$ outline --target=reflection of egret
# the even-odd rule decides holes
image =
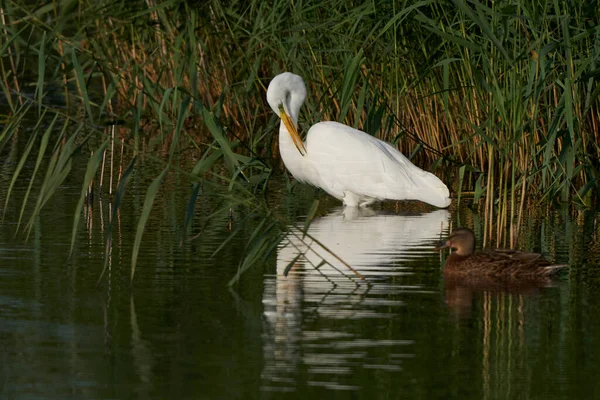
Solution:
[[[277,276],[266,278],[263,299],[265,332],[263,338],[264,357],[263,390],[287,390],[295,387],[304,380],[313,378],[312,384],[326,385],[331,388],[338,388],[340,376],[352,376],[353,370],[360,366],[377,364],[377,368],[395,371],[400,369],[399,360],[408,352],[411,341],[398,338],[379,340],[364,338],[358,333],[345,330],[341,324],[326,322],[353,319],[389,318],[394,315],[393,310],[403,306],[404,302],[389,295],[413,289],[396,283],[380,282],[375,285],[355,285],[328,265],[322,267],[323,276],[307,264],[320,265],[323,259],[345,273],[344,267],[338,259],[314,243],[311,238],[290,234],[281,242],[277,255]],[[444,209],[425,214],[405,215],[383,215],[370,209],[346,207],[314,220],[308,228],[308,234],[367,277],[399,275],[406,272],[399,261],[413,260],[419,257],[431,257],[431,247],[439,240],[440,229],[447,230],[450,214]],[[389,349],[389,354],[397,354],[398,360],[394,361],[377,359],[371,351],[382,348]],[[287,277],[282,274],[292,260],[298,260]]]
[[[388,199],[399,200],[419,200],[438,207],[447,207],[450,203],[448,187],[434,175],[415,166],[401,153],[394,147],[363,132],[336,122],[319,122],[308,131],[306,143],[303,143],[297,131],[297,125],[300,108],[306,98],[306,90],[302,77],[286,72],[277,76],[271,81],[267,93],[267,100],[272,109],[281,119],[279,141],[281,156],[288,170],[299,180],[321,188],[348,206],[364,206],[378,200]]]
[[[314,267],[324,262],[338,270],[345,271],[344,265],[339,261],[338,257],[357,269],[364,275],[398,275],[403,273],[397,268],[393,270],[380,268],[398,261],[406,261],[423,253],[428,255],[441,231],[447,229],[449,214],[446,210],[437,210],[426,214],[403,215],[377,214],[372,210],[368,209],[349,207],[334,212],[324,217],[314,220],[308,230],[309,236],[302,238],[302,234],[291,233],[280,245],[277,260],[278,274],[282,274],[289,262],[296,260],[300,263],[309,263]],[[326,275],[336,272],[332,269],[323,267]],[[326,246],[326,250],[313,242],[312,238]],[[307,274],[313,269],[309,267]]]

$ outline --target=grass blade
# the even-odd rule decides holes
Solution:
[[[114,196],[112,211],[107,231],[103,271],[102,269],[97,281],[97,285],[101,282],[102,278],[108,267],[109,262],[112,250],[112,238],[113,224],[116,219],[119,208],[125,193],[126,188],[134,169],[137,160],[137,156],[134,156],[120,178],[118,186]]]
[[[42,116],[42,107],[44,94],[43,93],[44,84],[45,76],[45,68],[46,62],[44,53],[46,38],[46,31],[44,31],[41,39],[38,60],[38,79],[36,88],[36,92],[38,104],[38,116]]]
[[[218,123],[213,113],[202,106],[201,109],[201,114],[204,122],[208,129],[220,146],[231,174],[235,174],[239,167],[239,163],[236,154],[233,152],[231,144],[224,134],[223,129]]]
[[[90,158],[86,170],[78,203],[75,209],[72,232],[70,251],[70,255],[72,255],[73,250],[81,213],[88,189],[102,161],[104,155],[103,152],[108,145],[110,140],[110,137],[96,149],[94,154]]]
[[[148,218],[160,185],[162,181],[169,169],[168,165],[150,185],[146,194],[139,221],[137,226],[132,255],[131,276],[131,281],[133,284],[133,280],[136,268],[138,256],[142,238]]]
[[[313,202],[305,220],[304,225],[302,230],[303,234],[303,240],[306,235],[310,226],[311,222],[313,221],[319,206],[319,200],[313,200]]]
[[[28,143],[22,154],[18,164],[14,171],[6,193],[6,197],[5,206],[3,211],[2,220],[4,220],[4,217],[13,188],[28,157],[36,141],[38,135],[39,129],[38,129],[43,119],[43,114],[37,124],[34,128],[31,135]],[[57,117],[56,116],[50,125],[50,129],[56,121]],[[49,131],[47,129],[45,138]]]
[[[84,78],[84,74],[81,66],[77,57],[76,50],[74,47],[71,52],[73,68],[74,68],[77,81],[79,87],[83,98],[85,108],[89,117],[91,124],[94,120],[90,104],[90,100],[88,95],[87,86],[86,80]]]
[[[363,53],[361,49],[349,62],[344,69],[345,71],[342,84],[341,93],[341,104],[340,102],[341,111],[339,117],[339,121],[344,121],[351,105],[353,95],[354,95],[356,84],[359,74],[361,64],[364,62]]]

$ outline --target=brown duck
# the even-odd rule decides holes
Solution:
[[[459,227],[453,231],[447,241],[435,249],[439,251],[445,248],[451,248],[456,250],[449,255],[444,266],[444,276],[480,277],[513,279],[538,279],[551,276],[567,266],[553,264],[544,258],[538,253],[525,252],[508,249],[485,250],[475,253],[475,236],[471,228]]]

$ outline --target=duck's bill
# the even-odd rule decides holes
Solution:
[[[307,153],[306,149],[292,120],[281,106],[279,110],[280,112],[280,117],[288,131],[295,145],[303,157]]]
[[[449,242],[440,242],[437,247],[434,248],[435,251],[440,251],[446,248],[450,247],[448,243]]]

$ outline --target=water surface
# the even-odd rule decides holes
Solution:
[[[251,220],[216,257],[213,252],[228,236],[228,214],[205,222],[217,199],[200,197],[192,230],[183,233],[183,218],[190,187],[166,186],[157,199],[143,241],[133,289],[129,280],[133,239],[144,196],[144,184],[133,184],[126,196],[113,233],[114,248],[109,267],[99,286],[95,285],[104,264],[104,250],[110,207],[107,196],[97,197],[86,209],[73,254],[69,257],[73,213],[80,189],[77,182],[67,183],[33,224],[28,239],[15,233],[21,202],[11,201],[0,229],[0,392],[5,399],[256,398],[434,398],[515,399],[590,398],[599,391],[600,305],[598,291],[600,280],[596,213],[555,211],[544,217],[526,222],[520,245],[570,265],[569,272],[550,284],[512,288],[456,286],[443,281],[440,255],[431,248],[457,219],[481,231],[479,217],[466,208],[418,212],[394,206],[357,211],[342,208],[334,202],[328,203],[303,237],[298,231],[285,237],[265,264],[255,265],[232,290],[225,285],[237,270],[246,243],[254,231]],[[314,191],[299,189],[291,194],[282,189],[270,201],[274,209],[301,227]],[[6,165],[0,180],[0,200],[3,205],[11,167]],[[243,222],[245,209],[232,209],[234,223]],[[28,182],[22,181],[15,190],[15,200],[22,196]],[[364,282],[332,253],[366,277]]]

